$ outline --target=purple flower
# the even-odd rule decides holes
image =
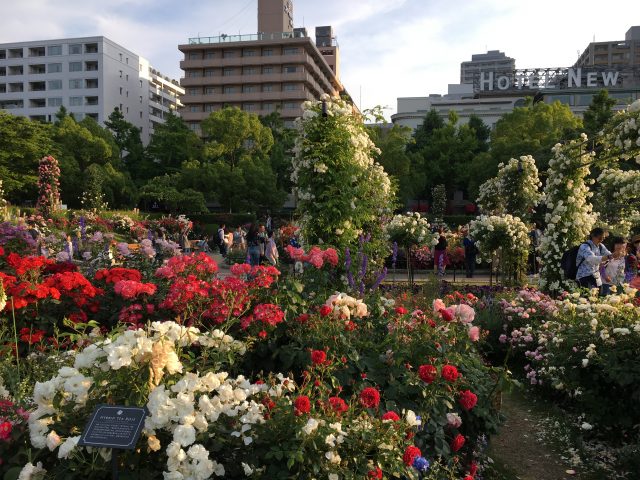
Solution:
[[[385,266],[380,273],[378,275],[374,283],[371,288],[371,292],[377,290],[384,279],[386,278],[387,274],[387,269]]]

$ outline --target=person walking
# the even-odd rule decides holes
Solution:
[[[227,253],[227,249],[225,233],[225,225],[223,222],[219,227],[217,233],[219,249],[220,249],[220,254],[225,257]]]
[[[268,233],[273,231],[272,217],[271,217],[269,212],[268,211],[265,224],[266,230]]]
[[[260,265],[261,252],[260,243],[260,239],[258,233],[258,228],[256,224],[252,223],[247,233],[246,238],[247,245],[248,251],[249,262],[251,266],[255,266]]]
[[[279,257],[279,253],[274,238],[274,231],[269,231],[268,234],[268,239],[267,241],[265,255],[267,259],[273,266],[277,265]]]
[[[602,243],[606,234],[602,228],[596,227],[590,233],[590,238],[579,247],[576,258],[576,265],[577,269],[576,280],[581,287],[586,288],[599,288],[603,285],[600,273],[600,266],[608,261],[612,259],[612,254]]]
[[[463,230],[464,239],[463,237],[463,243],[465,258],[465,262],[466,278],[473,278],[475,271],[476,260],[478,251],[475,242],[475,240],[470,237],[468,230]]]
[[[233,249],[239,251],[243,251],[245,247],[245,233],[243,230],[241,225],[239,225],[233,233]]]
[[[440,226],[438,230],[439,235],[438,242],[434,249],[434,269],[438,274],[440,276],[444,276],[448,260],[446,252],[447,247],[448,243],[444,233],[445,232],[444,227]]]
[[[260,225],[258,230],[258,234],[260,250],[260,255],[261,261],[264,257],[265,259],[267,239],[268,240],[267,232],[264,225]]]

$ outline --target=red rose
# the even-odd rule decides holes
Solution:
[[[309,397],[305,396],[300,396],[295,399],[294,404],[294,410],[296,415],[300,415],[305,414],[310,412],[311,404]]]
[[[471,410],[477,403],[477,397],[474,393],[469,390],[461,391],[458,399],[458,403],[462,406],[463,409],[467,410]]]
[[[458,451],[464,446],[465,442],[465,438],[463,435],[459,434],[452,440],[451,444],[451,448],[453,452],[457,452]]]
[[[475,477],[476,474],[478,469],[478,465],[474,462],[471,462],[470,468],[469,469],[469,473],[471,477]]]
[[[327,305],[323,305],[320,309],[320,314],[322,317],[326,317],[327,316],[332,312],[332,308],[331,307]]]
[[[468,476],[465,476],[463,480],[474,480],[474,478],[470,475],[466,475]]]
[[[328,400],[331,407],[333,411],[340,414],[345,412],[348,410],[348,406],[344,400],[342,398],[338,397],[330,397]]]
[[[368,388],[363,389],[360,395],[360,401],[362,405],[366,408],[374,408],[378,406],[380,402],[380,394],[375,388],[371,387],[366,387]]]
[[[456,381],[459,375],[459,373],[456,367],[451,365],[446,365],[444,366],[443,366],[441,374],[443,378],[447,381],[452,382]]]
[[[261,330],[258,334],[259,338],[263,339],[267,338],[268,333],[264,330]]]
[[[11,434],[12,430],[13,427],[11,423],[7,421],[0,423],[0,440],[4,440],[4,441],[8,440]]]
[[[379,480],[383,479],[383,474],[382,470],[378,467],[374,467],[376,468],[374,470],[370,470],[367,474],[367,480]]]
[[[412,445],[407,447],[403,455],[403,461],[407,466],[411,466],[416,458],[422,455],[420,449]]]
[[[393,411],[389,411],[382,416],[382,420],[389,420],[395,422],[400,420],[400,418],[397,413]]]
[[[313,350],[311,353],[311,359],[313,364],[316,365],[320,365],[326,363],[327,358],[326,356],[326,352],[322,350]]]
[[[437,375],[437,368],[432,365],[421,365],[418,369],[418,374],[421,379],[426,383],[430,384],[434,381]]]
[[[395,309],[395,312],[400,315],[404,315],[408,313],[407,309],[401,306]]]
[[[452,312],[447,309],[440,309],[439,312],[444,320],[448,322],[452,322],[454,320],[454,316]]]

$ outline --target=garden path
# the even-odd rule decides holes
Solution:
[[[489,455],[495,461],[496,467],[504,476],[505,480],[564,480],[584,478],[578,473],[566,473],[575,470],[562,460],[561,454],[556,447],[544,442],[537,434],[542,427],[541,423],[544,413],[531,406],[519,392],[503,394],[502,412],[506,416],[506,421],[501,428],[499,434],[492,437]]]

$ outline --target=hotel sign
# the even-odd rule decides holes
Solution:
[[[474,84],[476,90],[485,92],[492,91],[543,89],[595,88],[614,87],[622,87],[623,73],[619,71],[610,69],[604,70],[598,70],[578,67],[576,68],[536,69],[517,70],[510,72],[482,71],[477,74]]]

